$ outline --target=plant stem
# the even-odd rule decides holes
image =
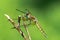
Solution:
[[[21,35],[24,39],[24,40],[28,40],[28,39],[21,29],[19,27],[20,25],[15,23],[7,14],[4,14],[7,18],[12,24],[14,27]]]

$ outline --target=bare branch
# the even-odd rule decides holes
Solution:
[[[16,29],[21,35],[24,39],[24,40],[28,40],[28,38],[26,36],[19,27],[21,25],[16,24],[7,14],[4,14],[7,18],[13,25]],[[20,20],[20,19],[19,18],[19,20]]]

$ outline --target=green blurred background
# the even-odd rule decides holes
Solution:
[[[10,16],[12,17],[10,18],[17,19],[18,15],[22,15],[23,14],[17,11],[16,12],[16,8],[20,10],[23,10],[23,12],[26,8],[30,10],[32,14],[32,15],[36,16],[36,17],[39,21],[39,22],[45,31],[46,31],[48,38],[45,38],[44,35],[43,37],[41,33],[36,26],[37,25],[31,25],[28,27],[32,40],[60,40],[60,1],[58,0],[0,0],[0,40],[23,40],[22,36],[14,29],[11,29],[13,26],[7,19],[4,15],[4,14],[8,14]],[[24,27],[22,27],[20,28],[24,31],[22,32],[25,32],[26,36],[27,35],[25,31]],[[17,20],[13,20],[16,21],[17,23]]]

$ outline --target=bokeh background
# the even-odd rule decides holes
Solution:
[[[22,15],[23,14],[17,11],[15,10],[17,9],[25,11],[23,10],[28,9],[29,9],[33,16],[37,16],[36,17],[39,21],[40,24],[45,31],[46,31],[48,38],[45,38],[44,35],[43,37],[41,33],[36,26],[37,25],[31,25],[28,27],[32,40],[60,40],[60,1],[58,0],[0,0],[0,40],[23,40],[22,36],[14,29],[11,29],[13,26],[7,19],[4,15],[4,14],[8,14],[10,16],[12,17],[10,18],[17,19],[18,15]],[[21,28],[26,35],[28,34],[26,33],[24,27],[21,26]],[[17,23],[17,20],[13,20],[16,21]]]

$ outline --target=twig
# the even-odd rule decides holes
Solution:
[[[15,29],[19,32],[24,39],[24,40],[28,40],[28,38],[26,36],[19,27],[20,25],[15,23],[7,14],[4,14],[7,18],[13,25]],[[19,20],[20,20],[20,19],[19,18]]]

